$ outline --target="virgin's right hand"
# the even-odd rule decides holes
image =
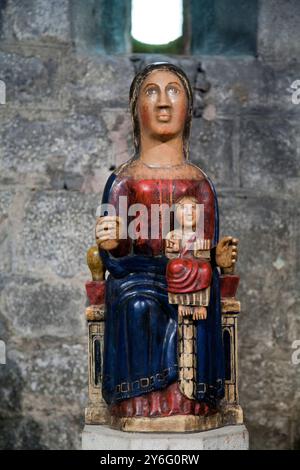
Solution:
[[[116,216],[103,216],[98,219],[96,223],[95,233],[96,239],[97,244],[100,248],[107,249],[103,244],[105,245],[109,242],[116,246],[119,244],[120,219]]]

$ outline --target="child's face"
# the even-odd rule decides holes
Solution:
[[[181,227],[187,229],[193,229],[196,225],[199,219],[199,212],[197,208],[197,203],[193,199],[185,198],[180,201],[181,202],[177,205],[176,214],[176,218]]]

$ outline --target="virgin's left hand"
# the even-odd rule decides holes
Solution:
[[[216,248],[216,259],[217,265],[221,268],[232,268],[235,264],[237,260],[238,254],[238,239],[228,236],[222,238],[219,242]]]

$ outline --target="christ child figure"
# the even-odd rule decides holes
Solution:
[[[199,220],[201,216],[200,206],[195,198],[191,196],[183,196],[176,202],[175,217],[179,227],[168,233],[166,239],[166,247],[165,251],[166,255],[170,260],[167,266],[167,274],[168,295],[169,303],[178,305],[178,312],[179,318],[188,317],[194,320],[205,320],[207,317],[207,306],[209,305],[210,293],[210,288],[212,277],[212,270],[210,260],[211,240],[205,239],[201,236],[199,228]]]

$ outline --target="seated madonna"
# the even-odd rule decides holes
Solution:
[[[130,103],[134,129],[135,156],[111,174],[106,184],[101,204],[111,204],[115,209],[115,215],[103,215],[98,219],[96,227],[96,238],[102,260],[109,274],[106,283],[105,304],[106,308],[103,368],[103,396],[114,418],[164,418],[176,415],[207,416],[217,413],[220,401],[224,396],[224,358],[222,341],[219,268],[227,267],[235,263],[237,255],[237,241],[233,239],[229,247],[227,239],[219,241],[219,226],[217,197],[211,182],[202,170],[188,160],[188,146],[193,106],[191,86],[184,72],[176,66],[168,63],[155,63],[148,66],[134,78],[130,91]],[[167,268],[169,260],[181,257],[180,245],[166,240],[162,207],[170,207],[184,198],[190,198],[203,208],[203,225],[198,240],[198,248],[191,247],[192,257],[198,252],[203,262],[197,261],[197,266],[204,266],[209,275],[206,279],[205,289],[209,288],[205,308],[205,316],[189,315],[190,310],[182,307],[187,298],[171,301],[168,293]],[[193,360],[192,371],[187,365],[187,375],[193,383],[188,393],[180,374],[180,357],[179,338],[185,342],[184,325],[191,327],[193,344],[192,352]],[[126,197],[128,208],[138,204],[147,210],[136,224],[129,208],[126,216],[120,213],[120,197]],[[134,222],[137,236],[121,236],[121,226],[127,228]],[[155,224],[151,215],[151,207],[159,208]],[[173,298],[177,299],[173,280]],[[192,292],[187,278],[187,292]]]

